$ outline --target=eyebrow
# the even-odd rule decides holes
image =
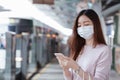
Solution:
[[[82,23],[91,22],[89,21],[85,21]],[[77,23],[80,24],[80,22]]]
[[[84,21],[84,23],[87,22],[91,22],[89,21]]]

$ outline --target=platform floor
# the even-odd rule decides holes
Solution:
[[[58,64],[57,60],[56,59],[52,59],[54,60],[48,64],[42,69],[40,70],[38,74],[37,74],[31,79],[34,80],[64,80],[62,70]],[[110,76],[110,80],[120,80],[120,75],[119,75],[114,71],[111,70]]]
[[[64,80],[62,70],[58,64],[57,60],[55,59],[53,59],[52,62],[51,62],[44,67],[44,68],[40,70],[38,74],[37,74],[31,79],[34,80]]]

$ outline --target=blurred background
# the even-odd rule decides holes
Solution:
[[[73,24],[76,17],[79,12],[84,9],[93,9],[97,12],[99,16],[101,21],[102,27],[107,44],[111,47],[112,51],[112,59],[113,59],[112,63],[110,76],[110,80],[120,80],[120,0],[0,0],[0,80],[64,80],[63,78],[62,71],[58,64],[57,60],[55,58],[54,53],[59,52],[60,52],[67,56],[69,55],[68,39],[72,33]]]

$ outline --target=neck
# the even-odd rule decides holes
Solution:
[[[89,39],[86,39],[86,45],[94,46],[93,45],[93,37]]]

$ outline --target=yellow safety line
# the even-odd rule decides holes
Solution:
[[[39,71],[39,74],[41,74],[45,72],[50,65],[50,63],[48,63],[43,69]]]
[[[44,67],[42,67],[44,68],[40,70],[36,76],[35,74],[35,78],[34,76],[32,80],[38,80],[40,77],[48,68],[52,63],[52,61],[49,63]]]
[[[33,80],[37,80],[42,74],[43,73],[47,70],[51,63],[48,63],[44,68],[40,70],[38,74],[34,77],[33,76]]]
[[[47,69],[52,63],[52,61],[46,65],[43,69],[39,71],[39,75],[40,74],[44,73]]]

